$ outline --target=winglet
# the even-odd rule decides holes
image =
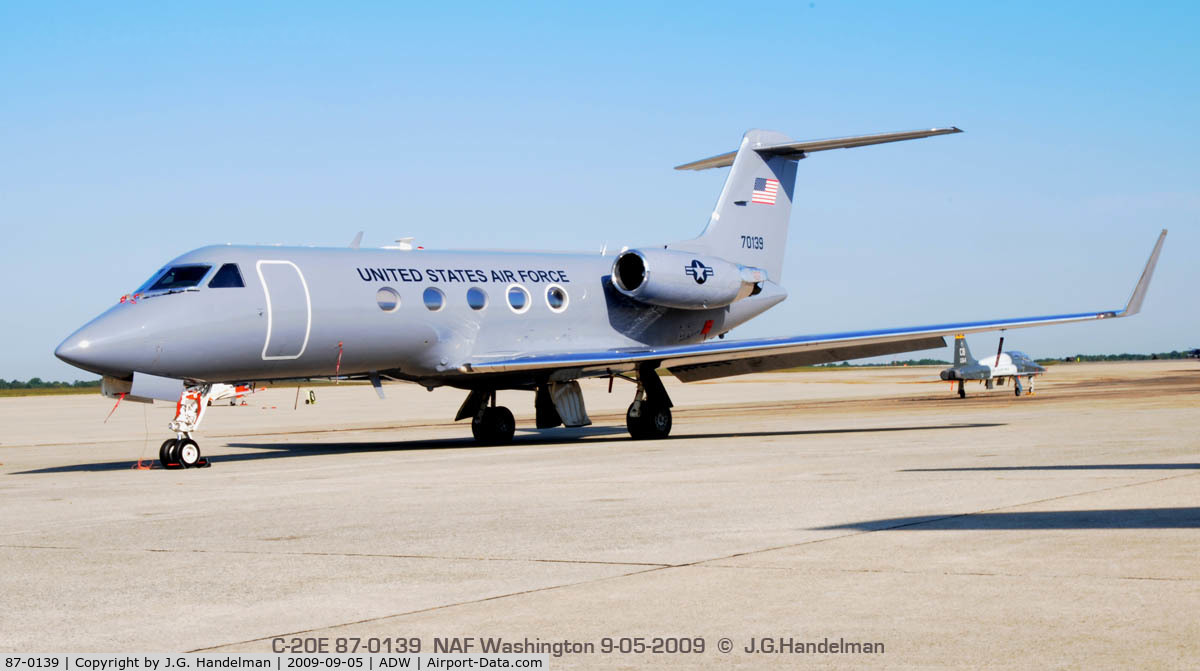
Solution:
[[[363,239],[364,231],[359,231],[354,238],[350,244],[349,247],[353,249],[359,249],[362,239]]]
[[[1124,310],[1115,316],[1124,317],[1134,315],[1140,311],[1160,254],[1168,230],[1163,228],[1143,271]]]

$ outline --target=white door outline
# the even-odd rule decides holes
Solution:
[[[261,356],[262,360],[289,360],[298,359],[306,349],[311,330],[312,316],[311,299],[307,283],[300,269],[292,261],[282,260],[258,260],[256,264],[256,270],[263,288],[266,299],[267,325],[266,336]],[[295,271],[301,282],[305,295],[307,320],[304,340],[299,352],[294,355],[279,355],[269,356],[267,352],[271,339],[273,322],[271,298],[269,289],[262,271],[263,264],[286,265],[291,266]]]

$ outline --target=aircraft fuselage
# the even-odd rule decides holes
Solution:
[[[615,349],[695,343],[726,332],[783,300],[787,293],[769,281],[761,293],[722,308],[687,310],[648,306],[618,294],[609,282],[613,256],[575,254],[251,246],[210,246],[191,251],[169,262],[138,292],[131,294],[69,337],[58,349],[59,357],[99,374],[126,379],[132,372],[206,382],[229,382],[379,372],[432,385],[455,384],[461,363],[473,355],[513,356],[532,351]],[[166,269],[194,265],[203,278],[187,288],[147,290]],[[243,286],[212,286],[220,268],[235,264]]]

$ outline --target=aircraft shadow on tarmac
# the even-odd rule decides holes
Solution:
[[[1150,508],[980,513],[948,516],[921,516],[879,519],[817,528],[821,530],[845,530],[878,531],[890,530],[919,531],[987,530],[992,531],[1017,530],[1120,529],[1185,529],[1200,528],[1200,507],[1177,507],[1173,508]]]
[[[999,466],[977,467],[904,469],[900,472],[981,472],[1004,471],[1060,471],[1083,470],[1200,470],[1200,463],[1137,463],[1133,464],[1082,464],[1060,465],[1022,466]]]
[[[329,442],[261,442],[257,443],[235,442],[226,443],[226,447],[262,450],[257,452],[207,455],[215,467],[228,462],[376,451],[403,451],[445,449],[487,448],[468,437],[412,441]],[[693,434],[680,434],[657,442],[668,442],[686,439],[752,438],[759,437],[921,431],[981,428],[1005,426],[1005,423],[958,423],[954,424],[884,427],[732,432]],[[588,443],[625,442],[630,441],[625,427],[611,426],[592,426],[580,428],[548,430],[518,429],[513,446],[551,445],[584,442]],[[13,475],[73,472],[129,470],[132,464],[129,460],[73,464],[14,472]]]

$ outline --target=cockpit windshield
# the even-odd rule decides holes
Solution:
[[[226,263],[220,267],[208,285],[211,288],[242,288],[245,286],[238,267],[235,263]]]
[[[164,267],[159,269],[153,274],[134,291],[133,294],[141,294],[146,292],[149,288],[152,285],[167,271],[169,267]]]
[[[197,286],[203,279],[211,268],[211,265],[181,265],[170,268],[150,286],[144,289],[140,289],[138,293],[145,292],[165,291],[185,289]]]

